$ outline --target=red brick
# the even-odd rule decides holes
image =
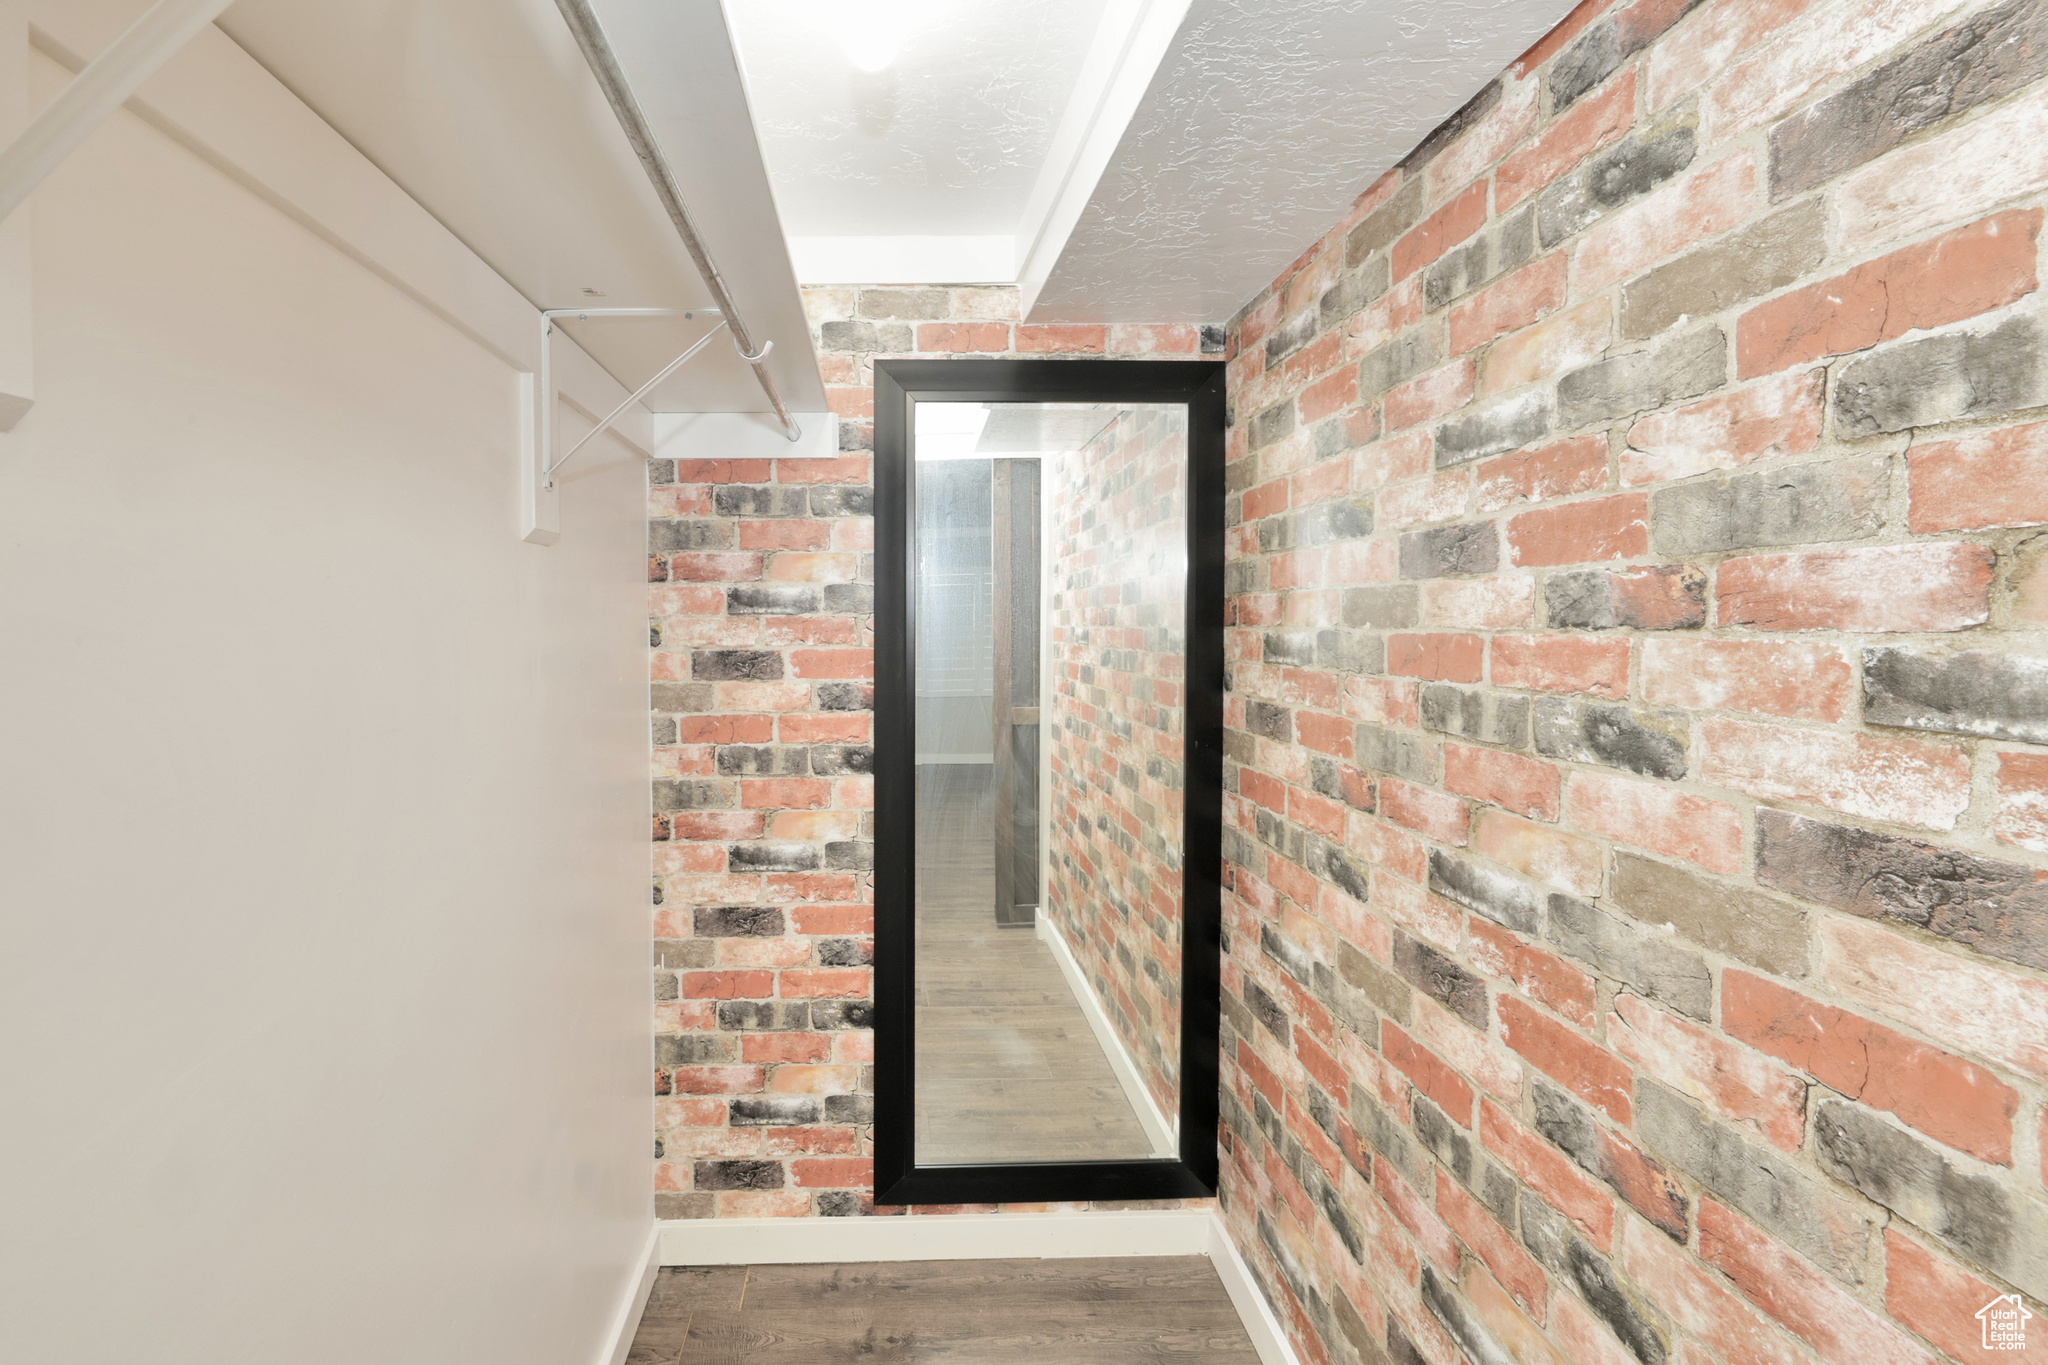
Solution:
[[[849,968],[841,969],[819,968],[815,969],[788,969],[780,973],[779,994],[786,998],[860,998],[869,994],[871,973],[867,968]]]
[[[1341,803],[1313,795],[1296,788],[1289,788],[1287,813],[1290,819],[1310,830],[1336,840],[1341,840],[1344,834],[1346,809]]]
[[[748,809],[815,809],[830,806],[830,784],[824,780],[799,778],[745,779],[741,783],[741,804]]]
[[[1955,749],[1913,740],[1754,723],[1718,718],[1704,720],[1695,731],[1700,780],[1746,792],[1760,799],[1799,802],[1888,822],[1938,830],[1952,829],[1969,804],[1970,768],[1967,756]]]
[[[1425,625],[1476,630],[1526,627],[1533,623],[1535,595],[1533,575],[1511,574],[1478,580],[1434,579],[1421,582],[1420,602]]]
[[[1991,825],[1992,834],[2000,841],[2039,853],[2048,852],[2048,755],[1998,754],[1995,781],[1996,805]]]
[[[1311,385],[1297,396],[1297,410],[1300,423],[1310,424],[1352,405],[1357,401],[1358,369],[1354,366],[1345,366]]]
[[[1572,773],[1567,790],[1568,819],[1579,829],[1649,851],[1689,861],[1719,874],[1736,874],[1744,868],[1742,823],[1739,812],[1725,803],[1674,790],[1666,785],[1581,770]]]
[[[772,460],[712,460],[678,460],[675,465],[675,482],[679,484],[758,484],[770,481],[775,473]]]
[[[868,1188],[873,1186],[873,1160],[865,1158],[809,1158],[790,1161],[789,1166],[793,1183],[800,1188]]]
[[[1496,175],[1495,212],[1504,214],[1519,201],[1561,178],[1585,156],[1628,132],[1635,120],[1636,74],[1632,67],[1597,92],[1583,97],[1526,147],[1503,160]]]
[[[1982,1324],[1975,1314],[2003,1291],[1908,1238],[1895,1225],[1885,1230],[1885,1305],[1894,1319],[1929,1341],[1962,1365],[2005,1365],[2015,1359],[2015,1353],[2006,1349],[1984,1349]]]
[[[1512,1048],[1553,1079],[1624,1125],[1632,1121],[1632,1076],[1628,1066],[1595,1043],[1512,996],[1503,995],[1496,998],[1500,1037]]]
[[[1678,1091],[1703,1102],[1718,1115],[1785,1152],[1797,1152],[1803,1139],[1806,1085],[1778,1064],[1628,994],[1617,995],[1605,1034],[1610,1046],[1646,1073]]]
[[[1439,1167],[1437,1171],[1436,1209],[1439,1215],[1495,1277],[1539,1323],[1544,1319],[1548,1284],[1542,1270],[1497,1220]]]
[[[1746,150],[1733,153],[1652,193],[1605,218],[1583,234],[1573,253],[1574,288],[1583,295],[1667,260],[1695,241],[1735,226],[1747,217],[1755,201],[1756,177],[1754,156]]]
[[[760,1063],[812,1063],[826,1061],[830,1054],[830,1041],[825,1035],[810,1033],[746,1033],[741,1036],[741,1056],[744,1061]]]
[[[1304,710],[1296,713],[1295,722],[1297,739],[1303,746],[1341,758],[1350,758],[1353,752],[1354,724],[1349,719]]]
[[[1106,349],[1107,326],[1082,324],[1020,324],[1015,327],[1015,350],[1022,353],[1100,354]]]
[[[1512,932],[1474,917],[1468,923],[1468,956],[1473,965],[1487,975],[1507,979],[1531,997],[1581,1027],[1591,1029],[1596,1022],[1593,979],[1554,954],[1530,944]]]
[[[1558,816],[1560,775],[1556,765],[1502,751],[1453,743],[1444,745],[1444,785],[1447,790],[1486,801],[1517,813],[1554,821]]]
[[[1462,514],[1471,489],[1472,477],[1470,469],[1452,469],[1421,479],[1408,481],[1388,487],[1379,494],[1376,505],[1376,521],[1380,529],[1385,530],[1454,519]]]
[[[679,717],[677,721],[678,742],[685,744],[762,744],[772,741],[775,721],[771,715],[697,715]]]
[[[1532,450],[1520,451],[1480,463],[1476,475],[1476,505],[1480,511],[1496,511],[1518,501],[1541,502],[1600,489],[1606,485],[1608,470],[1608,445],[1605,436],[1594,435],[1571,438]]]
[[[1738,374],[1745,379],[1809,361],[1863,349],[1916,330],[1969,318],[2012,302],[2037,288],[2034,259],[2043,213],[2039,208],[2002,213],[1864,263],[1843,274],[1775,297],[1743,314],[1737,326]]]
[[[765,1068],[754,1065],[702,1065],[677,1068],[674,1074],[674,1083],[679,1092],[702,1095],[723,1094],[758,1094],[765,1082]]]
[[[1606,1190],[1582,1173],[1567,1157],[1536,1135],[1521,1127],[1507,1112],[1489,1100],[1480,1101],[1480,1135],[1483,1143],[1550,1205],[1571,1220],[1603,1253],[1611,1248],[1614,1229],[1614,1208]]]
[[[1151,354],[1174,355],[1193,355],[1199,353],[1199,328],[1189,324],[1120,324],[1110,327],[1109,352],[1120,355]]]
[[[1725,561],[1717,572],[1718,620],[1722,626],[1743,625],[1766,630],[1821,630],[1855,632],[1924,632],[1962,630],[1986,621],[1995,557],[1984,545],[1944,542],[1756,556]]]
[[[1558,888],[1587,896],[1598,893],[1604,859],[1600,847],[1591,841],[1493,809],[1481,809],[1474,838],[1474,847],[1497,861]]]
[[[1623,485],[1639,485],[1806,454],[1817,448],[1822,428],[1826,370],[1814,369],[1787,373],[1666,412],[1646,416],[1631,425],[1620,464]]]
[[[1386,641],[1387,671],[1390,675],[1445,681],[1471,683],[1480,681],[1484,644],[1479,636],[1467,634],[1393,634]]]
[[[1974,1052],[2040,1080],[2048,1080],[2048,984],[1981,961],[1920,944],[1866,921],[1830,916],[1821,921],[1822,965],[1818,980],[1837,994],[1906,1022],[1963,1050]]]
[[[1461,846],[1466,843],[1469,812],[1462,800],[1383,776],[1378,785],[1379,813],[1400,825],[1443,843]]]
[[[671,556],[669,560],[670,578],[679,581],[714,582],[743,582],[757,580],[762,576],[764,560],[761,554],[722,552],[697,552]]]
[[[1249,490],[1243,496],[1243,514],[1246,521],[1254,521],[1287,510],[1290,504],[1291,482],[1288,478],[1279,478]]]
[[[1558,52],[1605,11],[1612,0],[1583,0],[1570,13],[1519,57],[1509,68],[1509,73],[1518,79],[1532,71]]]
[[[742,520],[739,524],[739,539],[742,550],[823,550],[830,546],[830,522],[810,519],[783,518]]]
[[[1494,636],[1492,643],[1491,681],[1497,686],[1557,693],[1588,693],[1610,698],[1627,696],[1631,643],[1626,639],[1570,634]]]
[[[774,993],[774,973],[762,970],[717,971],[687,972],[681,974],[681,989],[684,999],[739,999],[756,1000],[770,998]]]
[[[1481,179],[1441,207],[1394,244],[1391,255],[1393,279],[1397,282],[1429,264],[1476,233],[1484,224],[1487,215],[1488,181]]]
[[[761,813],[752,811],[701,811],[674,813],[671,817],[673,839],[684,840],[738,841],[757,839],[763,835],[765,818]]]
[[[787,911],[794,932],[803,935],[868,935],[874,933],[873,906],[860,904],[840,905],[810,905],[790,907]]]
[[[1628,1275],[1663,1313],[1688,1332],[1712,1344],[1719,1357],[1739,1365],[1802,1365],[1810,1358],[1753,1309],[1723,1286],[1725,1282],[1704,1268],[1680,1243],[1641,1224],[1630,1224],[1623,1231],[1623,1265]]]
[[[2013,1123],[2018,1104],[2018,1093],[1981,1067],[1877,1023],[1732,967],[1722,974],[1722,1029],[1729,1035],[1796,1066],[1834,1090],[1871,1107],[1891,1112],[1913,1127],[1953,1147],[1990,1162],[2011,1166]]]
[[[1389,1211],[1411,1234],[1431,1261],[1455,1275],[1460,1259],[1457,1243],[1450,1231],[1429,1207],[1419,1198],[1402,1177],[1384,1158],[1375,1156],[1373,1186]]]
[[[975,322],[936,322],[919,324],[916,329],[916,346],[919,351],[955,353],[968,352],[1004,352],[1010,349],[1011,329],[1009,323],[988,321]]]
[[[1462,358],[1398,386],[1386,394],[1382,410],[1385,428],[1391,432],[1437,419],[1463,406],[1470,401],[1474,390],[1475,367],[1469,358]]]
[[[1511,562],[1524,567],[1569,565],[1642,556],[1648,552],[1648,500],[1645,494],[1635,493],[1588,500],[1520,514],[1508,521],[1507,533]]]
[[[1728,710],[1831,723],[1847,716],[1856,688],[1854,664],[1844,647],[1781,641],[1695,638],[1645,640],[1643,649],[1642,694],[1646,702],[1696,711]]]
[[[788,744],[847,742],[856,743],[867,742],[871,732],[871,716],[866,713],[846,714],[785,714],[779,720],[779,734],[782,742]]]
[[[1702,1260],[1722,1270],[1750,1300],[1811,1345],[1826,1360],[1872,1365],[1935,1365],[1934,1358],[1811,1266],[1715,1201],[1702,1199],[1699,1210],[1699,1253]]]
[[[763,1132],[765,1154],[771,1156],[853,1155],[859,1153],[860,1145],[855,1129],[847,1127],[796,1127],[770,1127]]]
[[[1244,798],[1279,814],[1284,814],[1286,809],[1286,786],[1278,780],[1250,768],[1239,768],[1239,792]]]
[[[1457,1124],[1469,1129],[1473,1122],[1474,1093],[1470,1085],[1441,1059],[1417,1042],[1390,1020],[1381,1023],[1381,1054]]]
[[[872,649],[799,649],[791,651],[788,657],[791,670],[795,677],[810,679],[865,679],[874,677],[875,663]]]
[[[1526,266],[1452,308],[1448,318],[1449,349],[1452,355],[1461,355],[1497,337],[1530,325],[1563,305],[1567,295],[1567,254],[1555,251]]]
[[[1914,533],[2035,525],[2048,522],[2048,422],[1988,431],[1914,447],[1909,454],[1910,503],[1909,524]]]
[[[1604,294],[1585,301],[1496,341],[1486,354],[1482,390],[1488,394],[1530,383],[1550,380],[1599,358],[1607,349],[1611,333],[1611,307]]]

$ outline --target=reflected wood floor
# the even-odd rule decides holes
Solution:
[[[626,1362],[630,1365],[886,1365],[941,1361],[953,1365],[1120,1365],[1175,1362],[1190,1365],[1256,1365],[1258,1357],[1210,1261],[1204,1257],[1168,1257],[665,1268],[661,1269]]]
[[[994,922],[993,779],[991,766],[947,764],[918,767],[916,1159],[921,1164],[1140,1159],[1174,1154],[1155,1152],[1050,949],[1029,926],[1002,928]]]

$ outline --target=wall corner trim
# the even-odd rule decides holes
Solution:
[[[1204,1255],[1211,1259],[1263,1365],[1300,1365],[1219,1212],[1212,1208],[1188,1209],[829,1218],[667,1220],[656,1223],[661,1265],[801,1264],[947,1260]]]
[[[662,1263],[662,1224],[656,1222],[648,1231],[636,1273],[631,1281],[609,1328],[604,1342],[595,1357],[596,1365],[623,1365],[631,1348]]]

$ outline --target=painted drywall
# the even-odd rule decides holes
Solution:
[[[640,609],[644,461],[608,447],[569,478],[560,546],[527,547],[516,540],[516,377],[500,360],[126,112],[109,121],[35,196],[38,403],[0,448],[0,1060],[9,1093],[0,1138],[1,1359],[588,1362],[631,1283],[648,1229],[644,626]],[[39,57],[38,90],[47,99],[62,73]]]

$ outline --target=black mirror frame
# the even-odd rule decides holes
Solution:
[[[881,360],[873,363],[876,557],[875,650],[875,954],[876,1048],[874,1148],[875,1202],[883,1206],[1184,1198],[1214,1195],[1218,1176],[1222,738],[1224,689],[1225,365],[1217,361],[1020,360]],[[918,401],[1184,403],[1188,409],[1188,500],[1182,963],[1178,1159],[917,1166],[915,1159],[914,678],[916,525],[912,492],[911,403]]]

